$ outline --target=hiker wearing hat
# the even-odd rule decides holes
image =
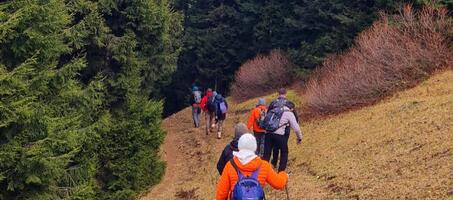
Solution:
[[[276,189],[283,189],[288,181],[288,174],[284,171],[277,173],[274,171],[269,163],[263,160],[255,154],[257,147],[256,140],[252,134],[246,133],[239,138],[238,145],[238,151],[233,152],[233,158],[226,165],[217,186],[216,197],[217,200],[237,199],[245,199],[244,197],[252,199],[263,199],[264,195],[263,188],[266,182]],[[239,183],[244,183],[247,182],[246,184],[236,184]]]
[[[256,107],[251,110],[248,121],[247,126],[248,130],[253,130],[253,133],[257,141],[257,155],[261,157],[263,156],[264,152],[264,142],[265,134],[266,130],[260,126],[260,125],[264,119],[267,111],[265,99],[264,98],[260,98]]]
[[[228,109],[228,105],[226,100],[225,99],[221,94],[217,94],[215,97],[216,108],[215,110],[217,129],[217,138],[220,139],[221,139],[223,129],[223,125],[224,121],[226,118],[226,114]]]
[[[238,141],[241,136],[246,133],[248,133],[248,129],[244,123],[239,123],[234,126],[235,131],[235,134],[233,140],[227,145],[225,147],[217,163],[217,169],[220,175],[221,175],[224,168],[227,162],[232,158],[233,158],[233,151],[238,151]]]
[[[271,103],[268,109],[268,113],[266,115],[266,119],[272,118],[272,120],[264,122],[266,131],[263,160],[269,161],[272,152],[275,147],[280,150],[281,155],[280,155],[278,171],[283,171],[286,169],[288,157],[288,139],[285,135],[286,130],[290,127],[295,131],[297,138],[297,144],[300,144],[303,136],[299,125],[296,117],[294,113],[288,106],[289,102],[286,98],[286,89],[282,88],[278,90],[279,97]]]
[[[201,92],[198,87],[194,85],[192,88],[192,93],[190,101],[190,103],[192,107],[192,116],[195,128],[197,128],[200,126],[200,122],[201,106],[200,106],[202,98],[201,97]]]

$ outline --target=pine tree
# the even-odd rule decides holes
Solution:
[[[71,196],[93,197],[92,182],[89,172],[81,173],[73,173],[79,169],[93,167],[90,163],[82,157],[78,157],[90,134],[89,127],[95,125],[96,121],[85,119],[91,109],[96,107],[98,101],[95,84],[86,86],[77,81],[77,74],[86,67],[86,62],[83,56],[63,59],[64,55],[70,52],[70,48],[65,39],[70,21],[70,15],[66,10],[63,1],[53,0],[48,1],[10,1],[0,5],[0,131],[0,199],[56,199]]]
[[[365,0],[359,0],[354,2],[337,0],[244,0],[239,1],[227,0],[222,1],[204,0],[200,1],[184,0],[175,0],[175,5],[185,13],[185,32],[182,52],[178,62],[178,70],[173,76],[174,82],[164,90],[168,99],[166,103],[166,112],[170,113],[184,107],[190,95],[190,87],[193,83],[197,83],[203,87],[216,87],[222,93],[227,93],[235,71],[247,60],[259,54],[267,53],[274,49],[280,49],[288,53],[297,66],[293,69],[296,74],[304,76],[322,62],[327,55],[340,52],[351,45],[354,37],[373,22],[381,10],[392,12],[405,0],[388,1],[384,0],[373,1]]]
[[[180,25],[181,15],[172,12],[167,1],[139,0],[125,2],[78,0],[71,1],[49,0],[19,0],[0,3],[0,195],[1,199],[134,199],[136,194],[159,180],[163,172],[163,163],[158,160],[157,152],[165,134],[160,127],[162,103],[157,100],[160,96],[160,89],[174,70],[179,50]]]

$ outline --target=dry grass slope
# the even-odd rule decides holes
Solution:
[[[292,172],[289,184],[290,199],[394,199],[398,198],[421,199],[453,199],[453,70],[432,77],[414,88],[397,94],[376,105],[330,118],[301,124],[306,135],[302,145],[296,146],[293,133],[290,139],[290,154],[288,170]],[[227,123],[226,136],[221,140],[216,140],[214,134],[206,137],[201,130],[191,128],[190,109],[185,110],[165,120],[164,125],[172,141],[166,141],[167,148],[173,149],[177,155],[171,162],[177,163],[166,173],[171,175],[171,179],[154,188],[160,188],[157,192],[153,189],[144,199],[214,199],[218,176],[215,166],[220,152],[232,136],[234,123],[238,121],[246,121],[248,110],[255,105],[256,98],[247,102],[239,104],[230,103],[232,108]],[[283,191],[268,190],[267,199],[286,199]],[[289,98],[301,100],[298,95],[291,93]],[[268,101],[274,97],[268,96]]]
[[[302,165],[308,167],[314,174],[325,180],[334,197],[360,197],[360,199],[394,199],[398,198],[423,199],[442,199],[453,198],[453,70],[439,75],[435,76],[415,88],[397,94],[391,98],[377,105],[322,121],[318,121],[304,125],[304,130],[309,134],[301,147],[293,148],[291,152],[299,152],[294,158],[303,160]]]

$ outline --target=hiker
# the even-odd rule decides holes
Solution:
[[[225,118],[226,120],[226,115],[228,108],[228,104],[226,100],[221,94],[218,94],[215,96],[216,108],[215,112],[216,116],[217,134],[217,138],[220,139],[221,139],[223,129],[223,125]]]
[[[190,101],[191,106],[192,104],[192,116],[195,128],[198,128],[200,125],[200,117],[201,109],[200,105],[201,101],[201,92],[197,86],[193,86],[192,89],[192,95]]]
[[[244,123],[239,123],[234,126],[235,131],[235,135],[233,139],[224,149],[217,163],[217,169],[220,175],[221,175],[225,166],[227,162],[233,158],[233,151],[238,151],[238,141],[241,136],[246,133],[248,133],[248,129]]]
[[[283,189],[288,181],[288,174],[284,171],[277,173],[274,171],[269,163],[263,160],[255,154],[257,147],[256,140],[252,134],[246,133],[239,138],[238,145],[239,151],[233,153],[234,157],[226,165],[217,186],[216,197],[217,200],[237,199],[264,199],[264,193],[263,188],[266,182],[276,189]]]
[[[280,155],[278,171],[283,171],[286,169],[288,157],[288,140],[285,136],[285,128],[290,127],[296,132],[297,140],[297,144],[300,144],[303,136],[299,125],[294,114],[287,105],[288,102],[286,98],[286,89],[282,88],[278,90],[279,97],[271,103],[268,109],[268,113],[266,114],[265,123],[264,121],[266,131],[265,142],[264,154],[263,159],[269,162],[273,147],[280,150],[281,155]]]
[[[265,116],[267,111],[265,99],[264,98],[260,98],[256,107],[251,110],[247,125],[248,130],[252,130],[257,142],[257,155],[261,157],[263,157],[264,151],[265,129],[262,128],[260,124],[261,124],[264,119]]]
[[[215,118],[215,112],[214,114],[215,108],[214,93],[213,93],[211,88],[207,88],[205,96],[202,99],[200,104],[202,109],[205,114],[206,126],[206,135],[208,135],[209,131],[209,129],[214,127],[215,126],[213,122],[213,121]]]
[[[274,147],[272,150],[272,156],[271,163],[274,168],[277,168],[277,164],[279,156],[279,154],[281,151],[282,150],[278,148],[274,146]],[[295,109],[295,105],[293,102],[289,101],[287,101],[286,106],[291,110],[289,111],[293,112],[297,122],[299,123],[299,119]],[[290,133],[290,128],[291,127],[287,126],[285,128],[285,136],[286,142],[287,144],[289,139]]]

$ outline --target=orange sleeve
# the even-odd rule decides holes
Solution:
[[[230,190],[230,178],[228,174],[228,173],[231,169],[232,166],[230,162],[228,162],[225,167],[218,183],[217,187],[216,196],[216,200],[227,200]]]
[[[250,112],[250,115],[248,120],[247,127],[249,130],[253,131],[252,127],[254,126],[255,122],[255,109],[251,109],[253,110]]]
[[[273,170],[269,163],[266,162],[265,166],[268,170],[268,175],[266,180],[273,188],[278,189],[283,189],[286,185],[288,180],[288,176],[286,172],[283,171],[278,173],[278,174]]]

